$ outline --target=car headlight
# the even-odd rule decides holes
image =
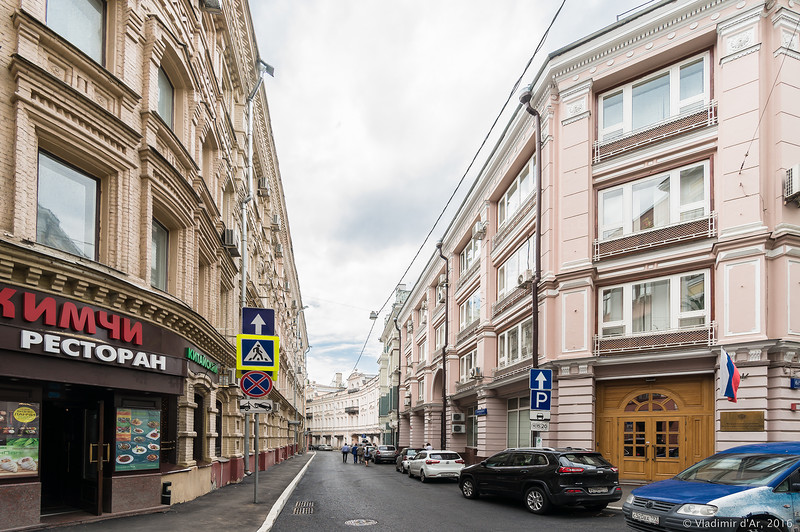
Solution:
[[[683,504],[677,511],[677,513],[682,514],[703,517],[710,517],[715,515],[718,509],[716,506],[699,504]]]
[[[633,494],[629,494],[627,497],[625,502],[628,504],[633,504],[635,497]]]

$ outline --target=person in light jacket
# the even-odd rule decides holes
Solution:
[[[343,459],[343,463],[347,463],[347,457],[350,451],[350,446],[346,443],[342,446],[341,450]]]

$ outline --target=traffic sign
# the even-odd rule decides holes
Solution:
[[[242,333],[247,334],[271,336],[275,335],[275,328],[274,309],[270,309],[249,307],[244,307],[242,310]]]
[[[274,410],[274,404],[272,400],[239,399],[239,408],[244,413],[257,413],[262,414],[272,413]]]
[[[531,420],[531,431],[549,431],[549,427],[550,423],[549,421],[541,421]]]
[[[537,369],[530,369],[530,390],[552,390],[552,369]]]
[[[551,412],[548,410],[530,410],[530,417],[529,415],[530,420],[542,421],[551,419]]]
[[[531,398],[530,402],[531,406],[531,410],[544,410],[549,411],[551,408],[551,390],[531,390]]]
[[[257,398],[264,397],[269,393],[273,386],[273,381],[265,372],[259,371],[250,371],[245,373],[240,380],[240,387],[243,392],[250,397]]]
[[[237,355],[236,368],[243,371],[252,370],[268,371],[277,372],[279,368],[279,338],[276,336],[269,336],[241,334],[237,336]]]

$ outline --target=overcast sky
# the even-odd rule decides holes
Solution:
[[[275,68],[275,76],[265,82],[303,302],[309,338],[308,378],[329,385],[337,371],[348,377],[363,350],[357,369],[375,374],[382,347],[378,340],[398,282],[411,288],[489,152],[484,151],[407,277],[402,277],[490,129],[562,1],[555,0],[251,0],[251,7],[261,58]],[[523,78],[522,86],[531,82],[547,54],[616,21],[616,16],[644,3],[640,0],[567,0],[546,42]],[[518,89],[496,129],[502,130],[518,100]],[[378,311],[390,296],[364,349],[372,325],[370,311]]]

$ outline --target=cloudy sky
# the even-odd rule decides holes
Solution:
[[[365,373],[375,373],[382,346],[378,340],[398,282],[411,288],[487,156],[489,145],[470,172],[466,171],[562,2],[559,0],[251,0],[251,7],[261,58],[275,68],[275,77],[265,81],[299,279],[309,336],[308,372],[310,379],[328,385],[339,371],[346,377],[356,367]],[[567,0],[539,54],[523,77],[522,86],[529,84],[548,53],[616,21],[616,16],[642,4],[644,0]],[[466,179],[440,224],[433,225],[464,174]],[[495,129],[502,130],[517,102],[518,89]],[[408,275],[402,276],[433,227],[433,232]],[[381,310],[377,323],[369,320],[370,312]]]

